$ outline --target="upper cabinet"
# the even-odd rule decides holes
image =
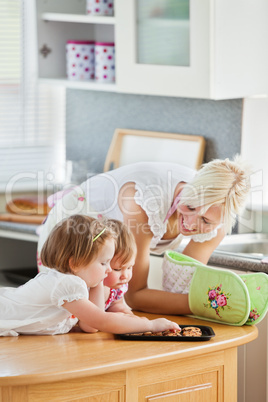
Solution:
[[[96,90],[115,91],[125,93],[210,99],[224,99],[241,98],[268,93],[268,54],[267,50],[268,36],[268,0],[114,0],[115,16],[86,16],[86,0],[36,0],[37,8],[37,19],[39,62],[39,78],[50,82],[63,84],[69,87]],[[115,42],[116,64],[115,62],[116,82],[109,84],[101,84],[94,81],[69,81],[66,76],[66,60],[65,45],[68,40],[91,40],[105,42]]]
[[[267,50],[268,36],[268,4],[267,0],[128,0],[116,0],[117,85],[119,91],[142,94],[160,95],[212,99],[219,99],[242,98],[247,96],[263,94],[268,92],[268,54]]]

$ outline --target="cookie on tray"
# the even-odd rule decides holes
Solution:
[[[200,328],[192,326],[188,326],[190,327],[184,327],[182,330],[182,335],[184,336],[188,336],[197,337],[202,336],[202,332]]]

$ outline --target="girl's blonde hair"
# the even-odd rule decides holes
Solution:
[[[95,259],[99,251],[107,239],[113,238],[116,239],[116,234],[111,227],[108,227],[103,223],[89,216],[78,215],[74,215],[59,223],[51,232],[43,246],[40,257],[43,265],[50,268],[54,268],[63,273],[71,273],[70,260],[72,258],[72,268],[88,264]]]
[[[230,159],[220,160],[216,159],[202,166],[191,183],[185,185],[181,193],[180,204],[188,205],[194,208],[201,207],[200,213],[203,214],[212,206],[222,204],[223,206],[223,214],[222,221],[224,225],[226,233],[231,233],[236,220],[236,216],[243,212],[250,189],[250,169],[242,159],[240,155],[236,155],[233,161],[228,160]]]
[[[135,259],[137,252],[137,248],[134,236],[131,231],[126,224],[122,222],[115,219],[109,219],[107,222],[107,226],[111,227],[114,232],[115,232],[117,237],[116,241],[115,248],[114,258],[119,259],[121,264],[124,265],[134,257]]]

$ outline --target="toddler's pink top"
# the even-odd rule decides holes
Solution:
[[[128,288],[128,284],[123,284],[122,287],[121,287],[117,289],[110,289],[110,292],[108,300],[106,302],[105,306],[105,310],[106,310],[110,307],[113,302],[122,298],[123,298],[123,295],[127,292]]]

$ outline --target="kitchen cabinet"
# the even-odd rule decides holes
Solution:
[[[116,9],[117,83],[119,91],[143,94],[212,99],[222,99],[241,98],[252,95],[267,93],[268,87],[267,69],[268,65],[268,56],[265,50],[268,37],[268,27],[267,23],[268,5],[267,0],[261,0],[257,3],[250,0],[184,0],[179,1],[185,8],[189,4],[189,18],[184,8],[181,12],[183,17],[175,15],[165,7],[165,2],[150,1],[151,7],[147,6],[143,0],[116,0]],[[179,56],[173,60],[174,65],[165,65],[163,60],[157,64],[156,54],[151,55],[151,64],[148,56],[145,61],[142,52],[144,52],[142,41],[147,33],[147,52],[155,53],[163,51],[169,52],[172,41],[174,46],[173,53],[178,52]],[[165,38],[165,44],[161,42],[161,37],[156,35],[157,28]],[[177,40],[172,39],[175,35]]]
[[[51,84],[59,84],[72,88],[152,95],[212,99],[229,99],[264,94],[268,93],[268,55],[265,51],[268,38],[268,27],[267,21],[268,5],[267,0],[260,0],[256,3],[251,0],[175,0],[142,1],[144,0],[115,0],[115,17],[86,16],[86,0],[36,0],[39,73],[40,79]],[[93,81],[67,81],[66,76],[65,43],[69,39],[78,40],[115,41],[116,57],[116,84],[98,84]]]

